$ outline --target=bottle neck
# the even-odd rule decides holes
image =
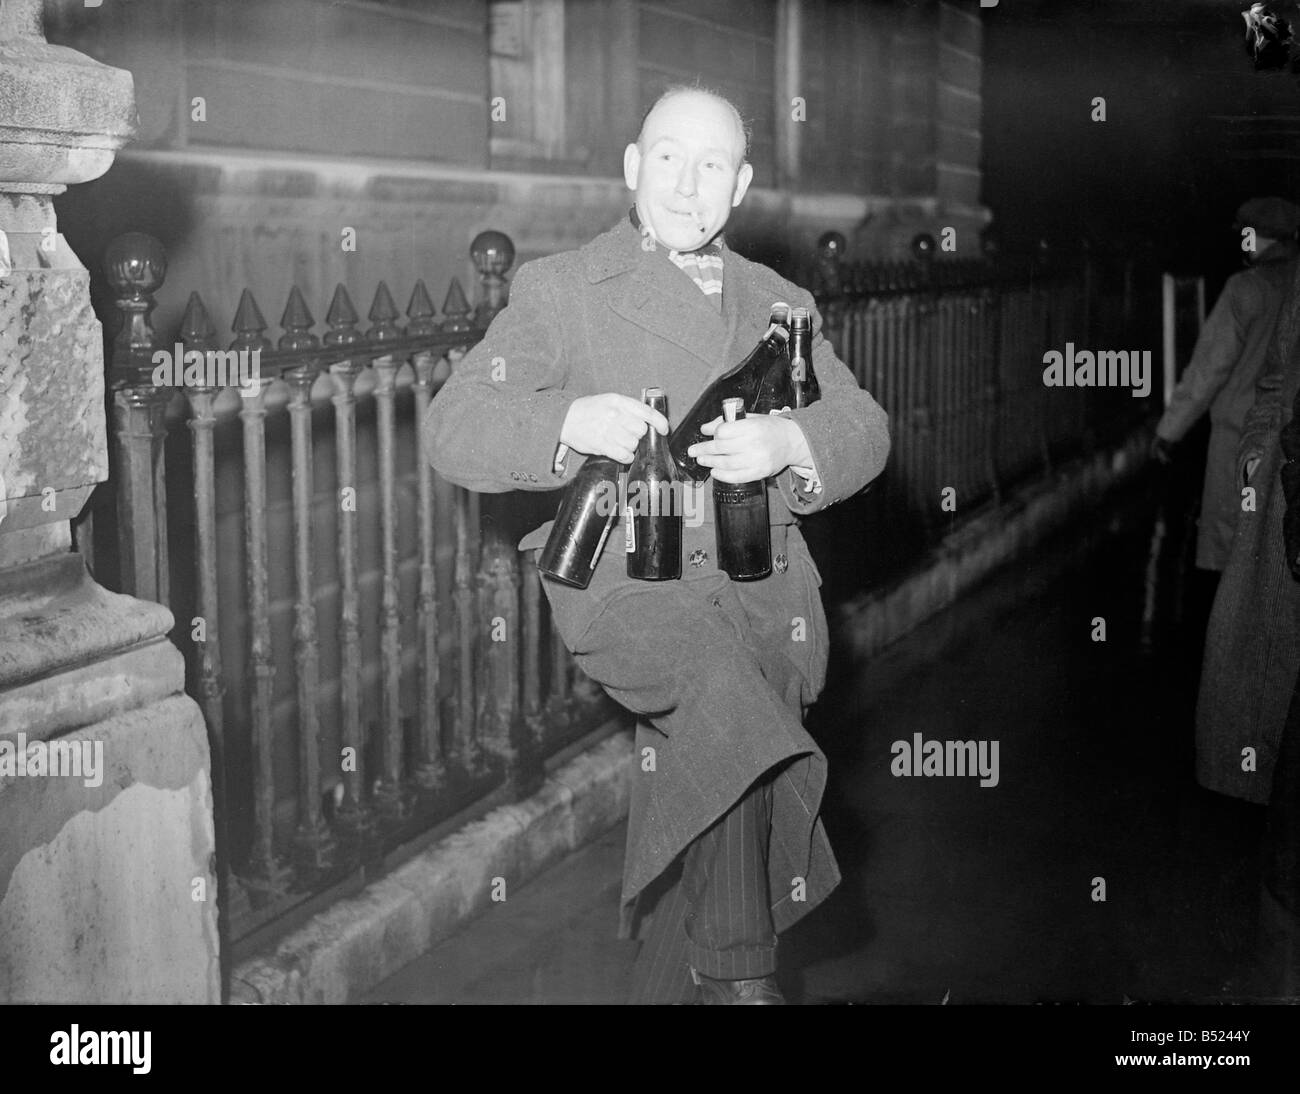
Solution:
[[[647,430],[646,452],[648,456],[656,459],[663,455],[666,459],[667,447],[667,438],[661,435],[652,427]],[[667,397],[663,395],[650,397],[645,403],[652,409],[667,417]]]
[[[784,350],[790,339],[790,333],[783,325],[773,322],[762,337],[761,341],[774,351]]]
[[[796,331],[792,333],[790,345],[791,375],[795,381],[802,381],[806,380],[809,355],[809,344],[810,340],[808,331]]]
[[[647,430],[646,453],[647,457],[653,460],[666,453],[666,438],[662,436],[655,430],[652,427]]]

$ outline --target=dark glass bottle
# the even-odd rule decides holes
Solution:
[[[807,406],[820,399],[820,388],[812,365],[810,320],[808,309],[800,307],[793,310],[791,322],[790,357],[790,370],[794,399],[791,407],[798,408]]]
[[[715,479],[713,485],[717,555],[719,567],[736,581],[754,580],[767,576],[771,571],[771,540],[766,483],[762,480],[737,484],[721,482]],[[742,419],[745,415],[740,398],[728,398],[723,405],[723,417],[728,422]]]
[[[689,411],[672,431],[669,438],[669,450],[681,475],[696,483],[708,478],[709,469],[685,454],[691,446],[708,439],[702,430],[703,425],[722,416],[722,402],[728,398],[740,398],[745,409],[754,407],[762,384],[773,366],[784,368],[787,356],[788,331],[780,321],[770,322],[768,329],[748,356],[735,367],[709,385]]]
[[[794,391],[791,379],[789,343],[785,352],[773,357],[756,393],[754,400],[746,404],[746,412],[750,414],[766,414],[794,408]],[[773,305],[770,315],[770,323],[779,323],[789,331],[790,327],[791,310],[789,304],[779,303]]]
[[[628,471],[624,521],[628,577],[644,580],[673,580],[681,577],[683,516],[680,493],[682,487],[667,449],[667,440],[650,427],[639,444],[636,456]],[[642,398],[646,404],[667,417],[667,397],[661,388],[643,389]]]
[[[549,579],[577,588],[587,587],[611,530],[618,519],[619,479],[626,466],[609,457],[589,456],[567,488],[548,539],[538,559],[538,571]]]

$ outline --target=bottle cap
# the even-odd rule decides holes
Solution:
[[[662,387],[655,386],[642,389],[642,400],[647,403],[652,399],[665,396]]]
[[[808,308],[798,307],[792,310],[791,325],[793,329],[808,329],[810,324]]]
[[[723,400],[722,405],[723,416],[726,421],[730,422],[744,416],[744,399],[739,397],[731,397]]]

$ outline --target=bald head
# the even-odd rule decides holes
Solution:
[[[719,111],[726,114],[734,130],[737,167],[746,162],[748,153],[749,132],[739,111],[731,101],[710,89],[685,85],[676,85],[664,91],[643,116],[636,143],[644,154],[647,129],[652,127],[652,121],[657,122],[656,113],[676,100],[684,99],[691,109]]]
[[[636,205],[642,225],[657,241],[677,251],[694,251],[710,242],[723,228],[733,207],[740,205],[752,178],[752,167],[746,162],[747,139],[742,117],[730,101],[703,88],[674,88],[660,97],[645,117],[636,142],[627,146],[624,159],[625,182],[636,194]]]

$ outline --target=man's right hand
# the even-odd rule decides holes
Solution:
[[[621,463],[632,463],[637,445],[649,426],[663,435],[668,435],[668,422],[664,416],[642,402],[618,393],[604,393],[599,395],[580,397],[571,402],[560,433],[561,443],[582,454],[607,456]]]

